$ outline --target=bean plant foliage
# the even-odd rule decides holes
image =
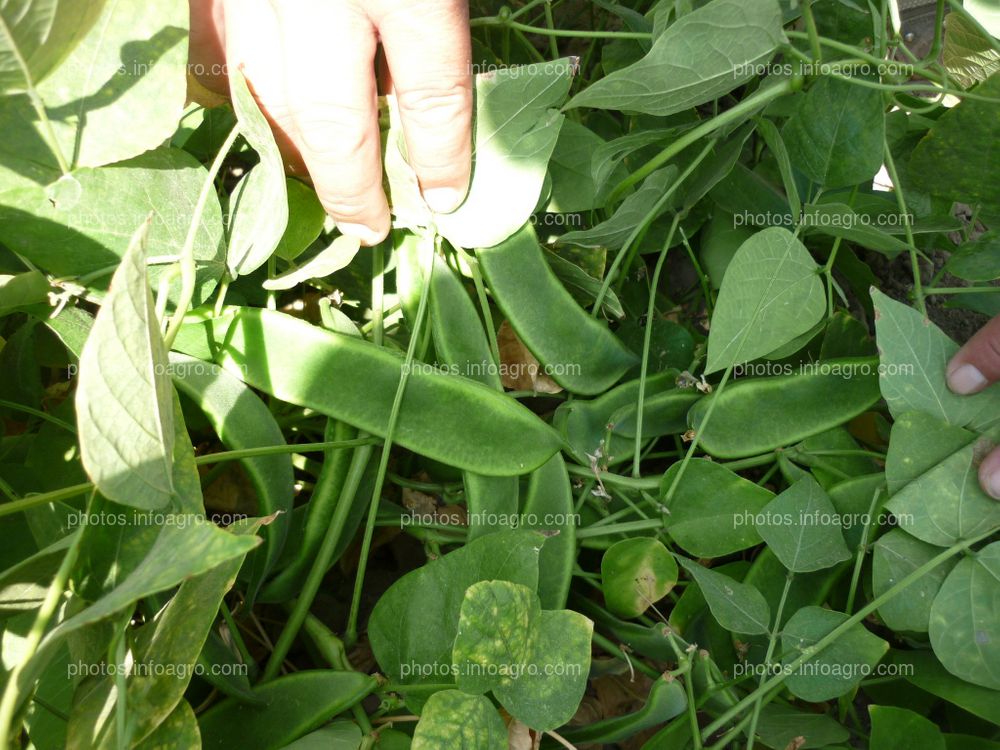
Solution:
[[[1000,749],[1000,504],[981,490],[975,468],[1000,436],[1000,388],[963,398],[945,386],[946,364],[968,332],[944,324],[1000,313],[1000,23],[987,0],[930,2],[933,27],[922,49],[912,48],[897,0],[519,0],[508,7],[472,2],[475,77],[474,172],[466,201],[452,214],[434,214],[423,201],[391,94],[382,99],[385,184],[394,215],[390,239],[372,249],[338,233],[308,183],[287,176],[276,142],[240,71],[230,71],[231,97],[211,99],[187,74],[187,2],[0,0],[0,630],[2,637],[2,747],[495,750],[557,747],[690,748]]]

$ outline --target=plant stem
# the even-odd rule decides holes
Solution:
[[[820,43],[820,39],[814,15],[811,8],[812,0],[802,0],[801,5],[802,13],[808,34],[813,58],[813,64],[818,65],[822,63],[822,48]]]
[[[1000,286],[972,286],[970,287],[929,287],[924,290],[924,295],[941,295],[981,293],[991,293],[1000,292]]]
[[[376,445],[380,443],[380,438],[357,438],[349,440],[266,446],[214,453],[196,457],[194,462],[198,465],[210,464],[225,461],[240,460],[245,458],[280,454],[320,452],[370,445]]]
[[[906,201],[887,137],[883,137],[883,149],[886,168],[893,185],[893,192],[895,193],[900,214],[904,219],[904,225],[914,280],[914,292],[919,310],[926,317],[927,313],[920,271],[918,255]]]
[[[79,553],[86,526],[86,518],[88,514],[84,514],[80,529],[76,533],[55,575],[37,612],[33,623],[24,641],[18,662],[8,674],[6,684],[0,704],[0,747],[5,748],[9,746],[15,718],[20,704],[28,696],[20,694],[20,676],[35,654],[64,593],[66,585]],[[32,692],[35,686],[26,686]]]
[[[777,641],[777,637],[780,630],[783,613],[794,577],[792,571],[787,571],[784,587],[777,608],[773,627],[768,635],[768,643],[763,664],[765,669],[760,676],[759,685],[764,682],[766,672],[769,668]],[[763,705],[762,694],[754,704],[747,735],[747,750],[753,750],[755,743],[754,739],[760,711]]]
[[[228,154],[240,133],[239,125],[233,127],[216,156],[206,176],[196,203],[185,241],[179,256],[179,264],[181,272],[181,284],[180,295],[174,312],[169,322],[167,331],[164,337],[166,348],[170,349],[180,329],[193,299],[197,282],[197,266],[194,254],[194,247],[208,198],[214,192],[215,181]]]
[[[592,480],[598,478],[605,484],[637,491],[659,489],[659,478],[635,478],[607,472],[598,472],[596,478],[593,471],[588,468],[567,463],[567,470],[570,475],[588,478]]]
[[[50,492],[27,496],[16,501],[0,504],[0,517],[17,513],[44,505],[77,497],[94,489],[93,483],[86,482]]]
[[[603,39],[628,39],[646,41],[652,39],[652,34],[645,32],[624,32],[554,29],[532,26],[515,21],[513,17],[505,18],[496,16],[474,18],[470,22],[470,27],[491,26],[498,26],[517,31],[551,37]]]
[[[845,609],[846,613],[851,615],[859,582],[864,559],[867,552],[869,536],[873,526],[873,520],[879,497],[883,491],[883,487],[879,487],[874,493],[869,507],[868,516],[869,522],[863,530],[862,535],[858,548]]]
[[[640,463],[642,456],[642,438],[643,416],[649,357],[656,305],[656,295],[662,269],[681,219],[681,213],[676,213],[656,263],[649,287],[649,299],[647,307],[639,381],[637,401],[636,428],[632,475],[635,479],[641,477]]]
[[[686,132],[676,140],[672,142],[648,162],[625,179],[616,187],[609,198],[608,203],[613,203],[622,196],[627,189],[641,181],[651,173],[689,146],[721,128],[749,117],[751,113],[777,99],[794,91],[794,83],[790,80],[786,80],[767,88],[759,90],[730,109]]]
[[[381,454],[362,542],[355,584],[345,637],[345,642],[351,646],[357,641],[357,628],[364,578],[382,490],[388,466],[389,454],[399,417],[408,379],[424,327],[434,266],[435,253],[433,245],[426,254],[427,258],[423,276],[424,281],[417,312],[403,367],[390,412],[383,449]],[[435,236],[429,233],[423,240],[429,243],[435,243]]]
[[[663,521],[659,518],[652,519],[594,526],[581,528],[577,530],[576,535],[577,539],[592,538],[616,534],[652,530],[660,530],[663,526]]]

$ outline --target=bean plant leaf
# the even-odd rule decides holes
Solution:
[[[849,731],[829,715],[797,710],[790,706],[775,702],[765,705],[761,710],[757,733],[764,745],[771,748],[788,748],[806,740],[800,746],[803,750],[810,748],[840,747],[842,743],[846,743],[850,737]]]
[[[711,373],[764,356],[813,328],[825,314],[826,302],[822,283],[818,275],[819,268],[803,244],[789,231],[780,227],[772,227],[756,233],[739,248],[726,270],[709,334],[707,372]]]
[[[946,20],[942,62],[949,73],[962,87],[967,88],[987,79],[994,73],[1000,71],[1000,54],[986,37],[962,13],[956,13]]]
[[[873,178],[882,165],[885,133],[884,102],[882,92],[832,77],[821,77],[800,100],[799,105],[784,127],[782,134],[794,165],[813,182],[831,189],[855,185]]]
[[[360,250],[360,241],[356,238],[340,235],[332,243],[300,266],[277,277],[263,282],[263,288],[270,290],[288,290],[308,280],[324,278],[348,266]]]
[[[791,672],[785,683],[789,690],[798,697],[811,702],[828,700],[846,694],[865,678],[888,651],[889,643],[867,631],[861,624],[855,624],[824,650],[808,659],[799,667]],[[815,606],[801,608],[788,620],[783,629],[781,639],[784,666],[787,671],[793,662],[830,632],[850,618],[846,614]]]
[[[518,720],[539,732],[549,731],[566,724],[576,713],[586,689],[590,670],[593,624],[586,616],[570,610],[541,611],[531,638],[531,649],[527,660],[513,681],[504,683],[494,689],[494,694],[506,710]]]
[[[750,635],[767,633],[770,628],[770,608],[761,593],[753,585],[738,582],[726,575],[702,566],[683,557],[678,561],[691,576],[701,591],[714,617],[722,627],[729,631]]]
[[[1000,171],[1000,151],[994,146],[1000,138],[1000,105],[995,100],[1000,99],[1000,73],[996,73],[975,88],[977,94],[995,101],[965,99],[940,117],[913,152],[908,170],[916,186],[929,193],[974,205],[997,206],[1000,202],[1000,182],[995,178]]]
[[[286,187],[289,214],[286,228],[274,253],[285,260],[293,260],[304,251],[318,238],[323,229],[327,216],[314,190],[298,180],[286,177]]]
[[[152,621],[137,630],[132,648],[132,659],[148,669],[128,676],[126,692],[133,742],[146,737],[166,721],[182,699],[192,676],[196,662],[214,621],[223,596],[232,586],[244,558],[234,557],[211,570],[183,582],[177,592]],[[101,710],[117,701],[116,678],[111,674],[79,693],[70,716],[68,732],[71,740],[78,738],[80,747],[116,747],[117,735],[114,713]],[[253,533],[261,524],[257,521],[252,524],[242,524],[237,533]]]
[[[174,433],[173,394],[167,367],[167,356],[146,275],[143,226],[136,234],[112,281],[112,288],[96,317],[93,327],[82,352],[76,402],[83,465],[103,495],[124,505],[148,509],[163,507],[170,502],[174,492],[172,465]]]
[[[538,202],[550,158],[556,145],[564,117],[554,108],[563,104],[576,68],[576,58],[565,58],[557,61],[504,69],[476,75],[475,100],[473,174],[468,194],[463,204],[453,213],[432,215],[419,197],[416,178],[406,163],[404,141],[395,116],[387,141],[386,170],[390,182],[393,208],[398,218],[397,225],[411,228],[435,225],[438,232],[453,244],[465,248],[493,247],[509,237],[527,221]]]
[[[544,539],[540,533],[529,531],[499,531],[480,538],[402,577],[380,598],[371,615],[368,631],[374,654],[384,673],[407,684],[444,682],[442,675],[450,676],[452,671],[452,651],[459,628],[460,613],[466,590],[479,581],[506,581],[535,590],[538,578],[538,558]]]
[[[169,747],[197,747],[201,745],[201,736],[194,710],[187,701],[182,699],[168,716],[150,735],[134,746],[138,750],[158,750]]]
[[[566,233],[557,240],[559,245],[574,245],[591,248],[605,247],[609,249],[621,248],[638,225],[649,215],[670,185],[677,179],[678,169],[672,165],[654,172],[646,179],[637,191],[626,198],[609,219],[588,230],[579,230]],[[649,220],[654,220],[670,207],[666,202]]]
[[[601,581],[606,605],[611,612],[621,617],[634,618],[644,613],[650,606],[666,596],[678,580],[678,569],[673,557],[661,542],[652,538],[634,538],[620,541],[611,546],[604,554],[601,565]]]
[[[264,750],[280,750],[295,740],[325,724],[329,719],[357,704],[373,690],[376,684],[374,678],[356,671],[305,670],[257,685],[251,689],[259,704],[240,702],[232,698],[217,703],[198,717],[203,748],[255,747]]]
[[[940,553],[940,548],[922,541],[899,529],[893,529],[877,540],[873,550],[872,573],[873,592],[876,597],[881,596],[901,580]],[[885,602],[878,610],[879,617],[893,630],[926,633],[929,628],[932,605],[946,577],[955,564],[954,559],[934,568],[909,586],[904,593]]]
[[[901,707],[872,705],[868,708],[871,719],[871,734],[869,747],[873,750],[892,750],[897,747],[900,739],[905,737],[907,746],[916,750],[946,750],[945,738],[935,723],[916,712]]]
[[[591,210],[597,207],[596,200],[597,187],[592,174],[591,166],[594,153],[606,143],[599,135],[576,121],[566,120],[563,124],[549,163],[549,172],[552,182],[551,194],[545,208],[548,213],[571,213]]]
[[[433,694],[427,701],[413,736],[412,750],[465,750],[472,747],[478,750],[508,750],[507,729],[499,714],[490,701],[483,696],[469,695],[456,690],[445,690]]]
[[[906,412],[920,411],[953,425],[981,431],[1000,421],[1000,386],[994,385],[975,395],[961,396],[951,392],[946,383],[947,364],[959,348],[943,331],[913,308],[892,299],[873,288],[871,293],[876,313],[876,333],[882,366],[880,373],[880,388],[892,414],[897,417]]]
[[[96,167],[133,158],[167,141],[176,129],[185,105],[187,94],[188,26],[189,7],[183,0],[166,0],[151,5],[141,0],[117,0],[105,3],[101,15],[66,60],[38,87],[63,155],[74,167]],[[6,117],[25,117],[24,123],[35,123],[26,101],[21,108],[8,110]],[[2,122],[4,132],[14,123]]]
[[[520,667],[528,660],[536,623],[541,611],[537,596],[533,590],[522,585],[500,580],[475,583],[467,589],[461,606],[457,631],[452,654],[452,661],[458,686],[467,693],[484,693],[496,687],[510,683],[516,676]]]
[[[959,562],[948,575],[934,600],[930,615],[929,635],[935,654],[948,671],[965,681],[1000,691],[1000,542],[994,542]]]
[[[37,84],[63,60],[95,22],[105,4],[104,0],[82,3],[65,0],[7,0],[0,5],[0,92],[25,91],[33,84]]]
[[[962,244],[950,256],[946,265],[946,270],[953,275],[969,281],[990,281],[1000,278],[1000,231],[993,230],[985,233],[974,240]]]
[[[852,557],[845,543],[838,515],[830,499],[812,476],[808,474],[772,500],[762,511],[762,519],[756,525],[757,530],[768,545],[790,572],[802,573],[827,568]]]
[[[667,529],[674,541],[684,550],[699,557],[718,557],[757,545],[762,541],[755,524],[756,516],[775,497],[770,491],[708,459],[696,459],[689,462],[672,500],[667,518]],[[661,480],[661,487],[665,493],[672,484],[683,463],[679,462],[672,465]]]
[[[148,274],[155,288],[167,263],[177,262],[207,173],[206,169],[186,152],[172,148],[158,148],[135,158],[100,168],[79,168],[62,181],[69,189],[55,193],[36,186],[5,193],[0,198],[0,241],[48,273],[60,277],[93,276],[87,283],[97,289],[105,288],[111,271],[121,260],[135,229],[153,213],[146,243],[148,255],[153,263]],[[221,207],[213,192],[208,201],[195,234],[194,254],[197,266],[196,305],[210,295],[224,269],[222,239],[223,231]]]
[[[702,7],[683,16],[657,38],[649,52],[640,60],[603,78],[574,97],[567,106],[626,110],[661,116],[677,113],[723,96],[752,78],[784,41],[781,10],[776,0],[713,0]]]
[[[260,110],[250,91],[242,72],[237,70],[230,75],[233,107],[237,116],[241,133],[260,158],[260,162],[245,175],[231,197],[229,237],[227,264],[232,277],[249,274],[264,264],[279,245],[287,227],[289,212],[284,163],[268,122]]]

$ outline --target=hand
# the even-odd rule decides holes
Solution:
[[[464,200],[470,178],[472,89],[468,4],[459,0],[191,0],[191,68],[206,86],[217,91],[226,88],[225,70],[241,68],[278,141],[292,174],[310,177],[322,204],[343,232],[373,246],[385,238],[390,230],[390,214],[382,186],[375,63],[377,44],[383,44],[391,86],[397,96],[409,159],[428,205],[441,214],[455,209]]]
[[[973,394],[981,391],[989,385],[1000,380],[1000,315],[990,321],[969,340],[950,361],[947,370],[947,380],[949,388],[954,392],[963,395]],[[979,468],[979,480],[983,488],[991,497],[1000,500],[1000,448],[996,448],[984,459]]]

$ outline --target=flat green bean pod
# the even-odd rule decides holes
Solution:
[[[204,414],[224,445],[231,450],[280,445],[285,444],[283,433],[266,405],[249,388],[218,365],[172,351],[170,355],[171,372],[175,386],[193,401]],[[253,601],[261,583],[277,561],[285,541],[293,502],[294,480],[291,453],[242,458],[241,463],[256,491],[258,507],[256,515],[265,516],[278,513],[272,522],[260,529],[265,542],[260,551],[249,554],[240,575],[248,575],[248,599]]]
[[[700,445],[711,455],[722,458],[741,458],[755,455],[793,444],[844,423],[868,409],[880,399],[877,358],[851,358],[813,363],[792,374],[742,380],[727,385],[720,392],[695,404],[688,416],[688,423],[698,434]],[[707,424],[702,426],[710,404],[718,401]]]
[[[305,578],[319,548],[335,508],[347,475],[353,451],[349,449],[327,451],[320,471],[305,510],[306,517],[302,529],[302,533],[290,562],[261,590],[260,601],[266,602],[281,601],[294,596],[296,589]],[[324,434],[324,442],[345,441],[358,437],[356,429],[338,420],[329,419]]]
[[[287,314],[255,308],[234,308],[217,317],[187,326],[201,329],[177,340],[193,350],[213,350],[217,362],[243,381],[289,403],[309,407],[380,437],[385,437],[395,395],[405,362],[401,356],[356,338],[324,330]],[[459,468],[491,476],[510,476],[526,473],[540,466],[562,446],[558,435],[537,416],[513,400],[472,380],[432,371],[416,362],[410,372],[395,432],[395,442],[408,449]]]
[[[586,395],[602,393],[620,379],[638,359],[604,324],[593,318],[577,303],[557,278],[544,258],[533,228],[530,223],[496,247],[476,250],[476,254],[495,301],[527,348],[545,366],[553,380],[571,392]]]
[[[503,477],[487,476],[471,472],[463,472],[463,478],[468,519],[468,536],[469,542],[492,531],[517,528],[519,489],[518,477],[514,476]]]
[[[548,462],[531,474],[522,509],[523,526],[554,534],[548,537],[539,555],[539,572],[538,593],[543,609],[561,609],[565,607],[571,583],[573,567],[576,559],[576,520],[574,510],[574,501],[570,480],[562,455],[557,453]]]
[[[636,379],[622,384],[593,400],[576,400],[565,403],[557,409],[553,422],[568,443],[570,456],[583,465],[589,464],[589,457],[601,452],[602,463],[613,465],[632,458],[635,447],[634,437],[640,380]],[[643,439],[684,431],[687,412],[702,396],[694,389],[680,389],[674,386],[678,372],[670,370],[647,378],[643,414]]]

